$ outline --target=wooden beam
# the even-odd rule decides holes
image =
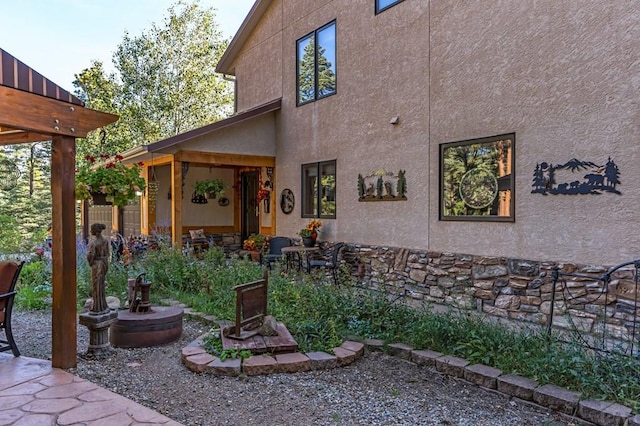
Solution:
[[[67,136],[54,136],[52,140],[51,157],[52,227],[52,280],[53,284],[52,311],[52,366],[58,368],[74,368],[77,363],[77,310],[75,210],[75,139]]]
[[[15,130],[5,131],[4,130],[0,132],[0,145],[18,144],[23,143],[45,141],[51,140],[52,137],[49,135],[40,134],[31,132],[27,132],[19,130]]]
[[[182,151],[176,154],[176,159],[183,162],[210,164],[223,165],[245,166],[252,167],[275,167],[275,157],[239,154],[219,153],[214,153],[190,151]]]
[[[118,116],[90,109],[80,106],[34,94],[0,85],[0,125],[33,132],[54,135],[62,135],[74,137],[86,137],[88,132],[116,121]]]

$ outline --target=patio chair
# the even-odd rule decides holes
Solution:
[[[11,350],[16,357],[21,355],[15,343],[12,332],[11,323],[11,319],[14,297],[16,293],[15,289],[18,277],[25,262],[18,263],[10,262],[0,262],[0,330],[4,330],[6,340],[0,339],[0,352]]]
[[[324,259],[309,259],[309,269],[317,268],[321,268],[325,270],[331,271],[332,276],[334,285],[338,286],[337,277],[337,271],[340,265],[339,259],[339,255],[341,251],[344,246],[344,242],[339,242],[334,245],[327,250],[324,254]]]
[[[263,261],[270,269],[273,263],[279,262],[283,258],[282,248],[290,246],[293,244],[291,239],[287,237],[274,237],[269,240],[268,245],[268,251],[263,257]]]

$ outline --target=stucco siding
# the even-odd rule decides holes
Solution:
[[[254,107],[282,96],[282,54],[283,50],[282,41],[282,0],[275,0],[271,4],[241,50],[238,59],[234,62],[236,71],[237,89],[237,109],[241,111]]]
[[[561,2],[549,0],[536,2],[518,1],[500,1],[490,8],[475,2],[432,2],[431,61],[431,181],[432,202],[430,211],[431,249],[536,259],[557,259],[599,263],[613,263],[638,256],[639,238],[633,230],[638,222],[640,168],[633,166],[638,154],[639,114],[637,93],[640,86],[640,3],[624,1],[599,2],[595,1]],[[440,143],[510,132],[516,132],[516,223],[438,222],[437,184],[439,174],[437,158]],[[531,193],[533,173],[538,162],[561,164],[575,158],[604,165],[609,156],[621,170],[621,195],[606,193],[599,195],[544,195]],[[580,180],[589,170],[577,175]]]
[[[186,151],[196,151],[237,154],[271,156],[275,156],[275,148],[276,144],[274,126],[274,117],[275,113],[270,113],[242,122],[230,127],[221,129],[211,134],[207,134],[193,139],[182,144],[182,149]]]
[[[337,220],[325,220],[321,238],[326,240],[365,241],[371,244],[386,244],[424,248],[428,239],[427,216],[429,199],[427,189],[429,156],[428,145],[428,62],[427,26],[428,12],[417,2],[409,2],[375,17],[372,7],[364,7],[363,2],[333,1],[325,7],[319,7],[295,21],[295,25],[285,29],[284,43],[293,45],[298,38],[335,19],[337,35],[337,94],[296,108],[295,54],[284,55],[285,75],[281,132],[277,153],[278,181],[279,188],[290,187],[296,195],[301,193],[300,172],[301,164],[337,159]],[[394,173],[401,169],[409,169],[411,164],[417,165],[407,177],[412,196],[405,202],[383,203],[358,203],[357,174],[367,175],[382,167]],[[293,235],[307,222],[301,216],[299,202],[295,211],[284,220],[282,213],[278,218],[278,233]],[[419,234],[406,224],[412,221],[424,223]],[[396,115],[402,124],[395,127],[389,122]]]
[[[640,239],[634,229],[640,220],[639,166],[640,118],[638,97],[640,80],[640,2],[624,0],[575,2],[508,0],[489,2],[458,2],[406,0],[375,16],[372,1],[366,0],[275,0],[236,61],[240,104],[243,109],[282,95],[282,109],[276,120],[276,198],[283,188],[292,188],[296,198],[295,212],[286,216],[276,207],[277,234],[293,236],[308,221],[301,217],[301,164],[337,159],[337,218],[324,221],[321,239],[475,255],[604,264],[614,264],[637,256]],[[515,223],[439,221],[439,146],[443,143],[515,132]],[[296,40],[336,19],[337,94],[296,107]],[[561,164],[575,158],[603,165],[610,158],[619,166],[622,194],[578,195],[545,195],[531,193],[533,173],[538,162]],[[358,203],[357,178],[381,168],[393,173],[406,169],[408,201]],[[280,18],[280,30],[273,26]],[[398,124],[389,123],[398,116]]]

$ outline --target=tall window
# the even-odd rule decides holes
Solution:
[[[399,3],[404,0],[375,0],[375,13],[377,14]]]
[[[302,105],[336,93],[336,23],[334,21],[303,37],[297,41],[297,105]]]
[[[336,218],[336,160],[323,162],[306,164],[302,165],[302,217],[332,218]]]
[[[440,145],[440,220],[477,220],[514,221],[514,199],[515,133],[450,143]]]

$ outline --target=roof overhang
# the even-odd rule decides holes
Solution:
[[[128,163],[151,160],[154,155],[158,156],[174,154],[182,150],[182,147],[185,143],[204,136],[211,135],[223,129],[231,127],[265,115],[278,110],[282,107],[280,98],[245,111],[237,113],[230,117],[190,131],[150,144],[138,146],[122,153],[123,158],[123,162]]]
[[[222,56],[216,67],[216,72],[224,74],[235,75],[235,67],[232,67],[234,61],[236,57],[265,12],[272,2],[272,0],[256,0],[256,1],[246,17],[229,45]]]

